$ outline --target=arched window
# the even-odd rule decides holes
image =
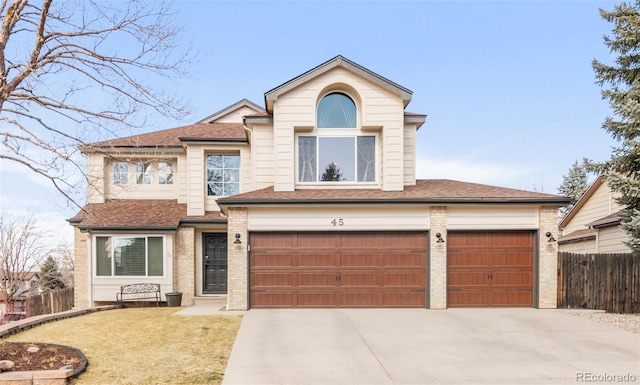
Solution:
[[[342,93],[335,92],[324,96],[320,101],[317,108],[317,128],[356,128],[357,122],[357,112],[355,103],[350,97]]]

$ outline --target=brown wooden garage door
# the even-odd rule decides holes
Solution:
[[[302,233],[251,233],[250,238],[250,303],[253,308],[320,307],[425,307],[426,255],[426,233]]]
[[[512,231],[508,232],[448,232],[447,243],[448,265],[447,269],[448,289],[448,306],[452,307],[509,306],[533,307],[533,272],[534,250],[534,233],[527,231]]]

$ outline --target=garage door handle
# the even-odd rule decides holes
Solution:
[[[488,272],[487,275],[487,279],[491,279],[493,278],[493,274],[492,272]]]
[[[336,281],[340,281],[341,279],[341,275],[340,273],[336,273]]]

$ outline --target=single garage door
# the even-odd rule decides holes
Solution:
[[[528,231],[506,231],[502,232],[449,232],[447,238],[447,252],[448,306],[453,307],[509,306],[528,307],[533,307],[533,270],[535,233]]]
[[[307,233],[251,233],[250,238],[250,303],[253,308],[324,307],[425,307],[426,257],[426,233],[371,233]]]

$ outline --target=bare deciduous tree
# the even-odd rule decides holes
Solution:
[[[50,180],[56,188],[72,201],[69,192],[75,187],[69,172],[85,175],[77,150],[79,145],[104,138],[117,127],[141,127],[150,113],[177,119],[184,117],[188,111],[185,103],[175,96],[175,79],[186,76],[189,62],[189,47],[179,46],[177,16],[168,4],[162,1],[36,0],[0,0],[0,16],[2,20],[0,37],[0,158],[21,164]]]
[[[2,285],[0,289],[4,295],[5,309],[11,309],[15,299],[20,296],[24,296],[36,290],[38,286],[28,284],[32,277],[48,254],[46,241],[48,233],[37,227],[36,222],[33,216],[23,217],[8,216],[3,214],[0,218],[0,277]]]

